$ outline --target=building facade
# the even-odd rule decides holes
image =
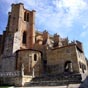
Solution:
[[[46,30],[42,32],[35,30],[35,15],[36,11],[34,10],[31,11],[24,8],[24,5],[21,3],[17,3],[19,4],[12,4],[12,7],[11,12],[8,13],[8,22],[6,28],[6,29],[3,33],[3,35],[0,35],[0,73],[1,74],[0,76],[2,79],[2,83],[4,82],[5,84],[7,77],[8,79],[12,79],[9,82],[15,85],[24,85],[25,81],[25,80],[30,82],[31,79],[35,77],[40,77],[45,74],[54,74],[75,73],[73,74],[77,73],[81,74],[83,80],[87,76],[88,72],[86,71],[88,70],[83,48],[82,43],[79,41],[75,41],[69,42],[68,38],[61,38],[60,35],[57,34],[51,35]],[[15,71],[16,73],[17,71],[19,75],[15,75]],[[17,83],[14,82],[18,79]],[[4,81],[3,80],[3,78],[6,78]],[[4,75],[1,73],[5,73]],[[13,82],[11,81],[12,80],[13,80]],[[12,72],[12,76],[11,74]],[[24,78],[23,76],[24,74]],[[24,79],[24,83],[23,81]],[[8,82],[7,84],[9,84]],[[15,79],[14,77],[15,76]]]

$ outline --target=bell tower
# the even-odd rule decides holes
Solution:
[[[3,65],[2,66],[3,71],[14,71],[16,66],[16,57],[15,53],[17,50],[24,49],[31,49],[33,48],[33,44],[35,43],[35,20],[34,16],[35,18],[35,13],[34,9],[33,11],[30,11],[24,8],[24,5],[21,3],[17,3],[19,4],[12,4],[12,8],[10,13],[9,11],[8,17],[8,21],[5,33],[4,46],[2,60]]]
[[[24,49],[28,49],[26,48],[31,49],[32,49],[35,42],[35,10],[30,11],[30,10],[25,9],[23,4],[21,3],[17,3],[19,4],[12,4],[12,8],[11,12],[9,12],[8,20],[7,29],[9,32],[13,34],[14,38],[13,41],[14,39],[13,44],[13,52],[17,51],[15,50]]]

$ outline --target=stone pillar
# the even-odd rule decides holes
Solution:
[[[23,78],[24,74],[24,64],[22,64],[21,71],[21,75]]]
[[[33,67],[32,73],[32,77],[35,77],[34,70],[34,69]]]

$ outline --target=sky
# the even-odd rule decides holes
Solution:
[[[67,37],[68,37],[70,41],[74,40],[78,40],[82,42],[83,44],[84,52],[86,57],[88,58],[88,0],[0,0],[0,34],[2,34],[6,27],[8,18],[8,12],[11,11],[11,4],[14,3],[20,3],[18,2],[24,3],[24,7],[27,9],[32,10],[36,10],[35,28],[39,31],[43,31],[46,30],[51,34],[53,35],[55,33],[59,34],[62,38]]]

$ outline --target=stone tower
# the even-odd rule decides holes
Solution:
[[[14,49],[16,49],[12,51],[16,51],[17,49],[24,48],[33,48],[33,44],[35,43],[35,26],[34,28],[35,24],[35,20],[34,15],[35,17],[35,11],[33,11],[35,10],[31,11],[25,9],[23,4],[21,3],[17,4],[12,4],[12,9],[10,13],[9,11],[9,17],[7,27],[9,32],[10,31],[12,33],[14,33]],[[19,43],[19,48],[18,46]]]
[[[21,3],[17,3],[19,4],[12,4],[12,7],[11,12],[8,13],[8,21],[5,33],[4,32],[5,37],[4,40],[4,44],[3,44],[4,46],[2,58],[2,67],[3,71],[14,71],[16,66],[15,67],[16,63],[16,57],[15,53],[17,50],[24,49],[32,49],[33,47],[34,42],[35,44],[35,27],[34,29],[35,24],[34,15],[35,17],[35,13],[34,9],[33,11],[30,11],[25,9],[23,4]]]

